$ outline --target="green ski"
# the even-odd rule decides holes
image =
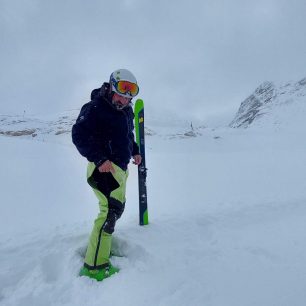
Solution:
[[[135,120],[136,140],[139,147],[142,158],[142,162],[138,167],[138,174],[139,196],[139,225],[148,225],[148,217],[147,196],[146,179],[147,175],[147,171],[145,159],[145,144],[144,121],[144,103],[142,99],[137,99],[135,103],[134,113],[135,115]]]

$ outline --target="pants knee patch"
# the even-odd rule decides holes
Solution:
[[[93,188],[97,189],[101,192],[108,198],[113,190],[117,189],[120,186],[113,176],[110,172],[106,173],[100,173],[97,167],[93,172],[92,176],[88,178],[88,182]]]
[[[105,222],[103,226],[103,229],[106,233],[111,234],[115,231],[114,230],[116,222],[121,216],[123,212],[125,207],[125,203],[121,203],[121,202],[113,198],[109,198],[109,205],[108,203],[109,208],[106,221]]]

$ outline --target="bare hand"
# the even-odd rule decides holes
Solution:
[[[98,168],[99,172],[111,172],[113,175],[115,172],[115,170],[111,162],[111,161],[108,160],[106,161]]]
[[[134,155],[133,158],[134,159],[133,164],[138,165],[140,165],[142,161],[142,159],[141,155],[137,154],[139,155]]]

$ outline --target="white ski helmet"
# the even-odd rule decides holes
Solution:
[[[129,70],[125,69],[118,69],[112,73],[110,77],[110,81],[111,91],[115,92],[120,95],[128,98],[132,98],[136,96],[139,92],[139,88],[137,84],[137,81],[135,77]]]

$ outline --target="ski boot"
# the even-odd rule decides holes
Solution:
[[[97,281],[101,281],[111,276],[116,273],[118,273],[120,269],[109,264],[107,267],[95,270],[89,270],[88,268],[84,267],[81,268],[79,275],[82,276],[86,276],[90,278],[96,279]]]

